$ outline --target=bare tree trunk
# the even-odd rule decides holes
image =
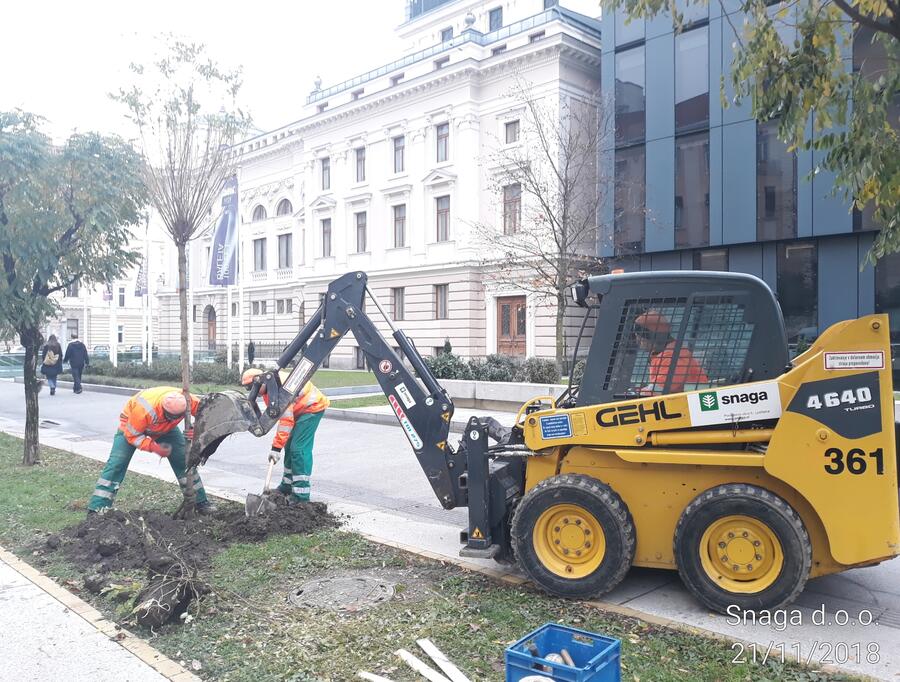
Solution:
[[[557,291],[556,300],[556,362],[561,371],[565,371],[566,367],[565,320],[565,306],[566,304],[564,282]]]
[[[37,376],[37,365],[41,339],[39,329],[31,327],[20,330],[20,340],[25,349],[24,372],[24,379],[26,410],[26,419],[24,444],[23,465],[30,466],[39,463],[39,406],[38,393],[40,389],[40,382]]]
[[[189,313],[187,299],[187,267],[186,244],[179,240],[177,244],[177,253],[179,290],[181,367],[182,375],[182,388],[187,407],[184,424],[185,432],[191,428],[190,367],[189,363],[188,332],[188,317]],[[187,518],[193,516],[196,508],[196,492],[193,487],[195,468],[188,468],[185,474],[187,482],[183,489],[184,500],[175,513],[175,518]],[[185,454],[186,462],[189,457],[190,441]]]

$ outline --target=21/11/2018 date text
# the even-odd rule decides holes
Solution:
[[[766,644],[736,642],[731,645],[731,649],[737,653],[731,661],[736,664],[758,664],[763,665],[769,662],[783,663],[787,660],[796,660],[807,665],[825,664],[842,665],[849,663],[867,663],[871,665],[880,663],[880,648],[877,642],[861,643],[833,642],[820,642],[816,641],[807,646],[796,643],[790,644],[771,642]]]

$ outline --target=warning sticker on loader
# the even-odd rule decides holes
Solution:
[[[857,351],[855,352],[824,352],[824,364],[826,370],[882,369],[885,367],[884,351]]]
[[[414,450],[420,450],[423,446],[423,442],[408,418],[394,395],[390,394],[388,397],[390,403]]]
[[[572,438],[572,429],[569,415],[565,414],[555,415],[540,417],[541,435],[542,439],[546,440],[551,439]]]
[[[404,385],[406,384],[402,382],[396,385],[395,389],[397,394],[407,409],[410,409],[417,404],[408,388]]]
[[[734,423],[779,418],[782,413],[778,384],[774,382],[766,382],[725,389],[715,389],[687,394],[691,423],[695,426]]]

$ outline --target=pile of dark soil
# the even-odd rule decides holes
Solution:
[[[226,524],[220,531],[220,538],[227,543],[262,541],[271,534],[309,533],[316,530],[337,527],[338,521],[328,510],[324,503],[312,502],[296,505],[287,505],[284,497],[273,496],[272,501],[276,503],[276,509],[272,512],[248,518],[243,509],[233,508],[222,512],[216,517]]]

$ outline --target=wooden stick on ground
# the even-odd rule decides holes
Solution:
[[[471,682],[429,639],[420,639],[416,642],[437,665],[446,676],[453,682]]]
[[[361,678],[370,682],[394,682],[388,678],[374,674],[364,671],[358,671],[357,676]]]
[[[404,649],[398,649],[395,653],[414,670],[431,682],[452,682],[427,665],[413,654]]]

